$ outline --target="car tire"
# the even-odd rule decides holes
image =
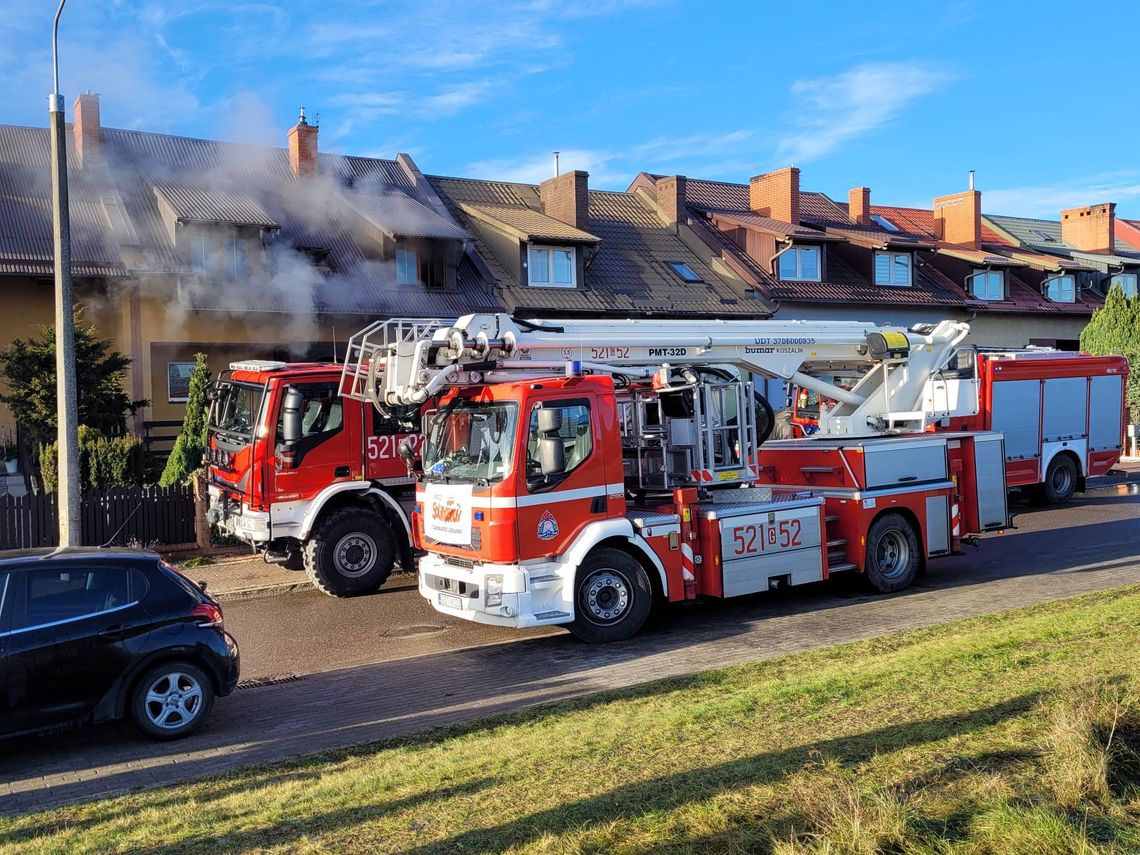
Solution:
[[[336,597],[347,597],[374,592],[382,586],[391,573],[395,559],[394,539],[391,530],[383,519],[373,512],[358,508],[343,508],[334,512],[322,521],[304,547],[305,570],[312,583],[325,594]]]
[[[575,584],[575,618],[568,628],[575,637],[586,643],[607,643],[629,639],[642,628],[649,616],[652,605],[653,593],[648,574],[640,562],[622,550],[605,548],[590,553],[578,568]]]
[[[868,531],[864,567],[866,578],[871,587],[881,593],[894,593],[910,586],[918,574],[922,560],[917,536],[910,522],[899,513],[887,513],[877,519]]]
[[[200,728],[211,711],[215,696],[213,682],[200,667],[185,661],[171,661],[162,663],[147,670],[135,685],[130,699],[129,714],[136,727],[149,737],[158,740],[174,740],[190,735]]]
[[[1071,456],[1065,453],[1055,455],[1047,468],[1045,480],[1040,489],[1045,501],[1049,504],[1063,504],[1068,502],[1075,493],[1079,477],[1076,464]]]

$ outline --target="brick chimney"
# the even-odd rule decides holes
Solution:
[[[100,105],[98,94],[86,93],[78,96],[73,105],[73,130],[74,144],[78,157],[78,162],[81,167],[94,162],[98,159],[101,143]]]
[[[316,175],[318,166],[318,126],[308,124],[305,116],[304,107],[301,107],[298,122],[288,131],[288,147],[290,166],[295,176],[299,178],[306,178]]]
[[[1082,251],[1097,252],[1113,252],[1115,248],[1115,203],[1104,203],[1085,207],[1063,210],[1061,214],[1062,237],[1064,241]]]
[[[574,170],[543,181],[539,189],[543,210],[546,215],[584,231],[588,230],[588,173],[580,170]]]
[[[800,224],[800,197],[799,184],[800,170],[794,166],[752,177],[750,181],[750,209],[757,214],[788,223]]]
[[[942,240],[958,245],[979,248],[981,240],[981,192],[972,189],[959,193],[933,199],[933,212],[937,236]]]
[[[658,208],[669,226],[675,226],[687,218],[685,206],[686,180],[685,176],[672,176],[660,178],[656,182],[656,189]]]
[[[871,191],[869,187],[858,187],[849,190],[849,218],[854,222],[860,225],[871,225],[870,199]]]

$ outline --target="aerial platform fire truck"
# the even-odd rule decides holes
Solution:
[[[421,593],[442,613],[483,623],[514,627],[563,624],[585,642],[627,639],[641,628],[655,603],[734,596],[859,572],[880,592],[901,591],[922,571],[928,559],[955,554],[964,541],[1007,525],[1004,436],[996,430],[931,430],[978,414],[977,376],[959,369],[974,356],[963,344],[969,326],[951,321],[903,330],[853,322],[525,320],[496,314],[464,316],[453,324],[378,323],[353,338],[341,381],[341,395],[389,414],[424,407],[422,449],[407,439],[400,450],[411,470],[422,452],[413,516]],[[765,442],[769,409],[755,400],[753,376],[783,379],[837,402],[821,413],[819,433],[810,439]],[[837,367],[867,366],[850,390],[826,381]]]
[[[934,424],[935,429],[1001,431],[1005,437],[1007,485],[1053,505],[1067,502],[1077,490],[1083,490],[1087,478],[1105,474],[1120,460],[1126,416],[1124,393],[1129,367],[1123,356],[1099,356],[1037,348],[1009,351],[982,350],[973,355],[967,348],[959,352],[958,364],[946,367],[941,376],[976,377],[979,405],[977,414]],[[793,390],[791,421],[803,435],[810,435],[818,429],[821,396],[806,389]],[[836,377],[836,382],[850,387],[859,377]]]

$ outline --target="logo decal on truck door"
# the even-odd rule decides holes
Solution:
[[[550,511],[546,509],[539,519],[537,530],[537,537],[543,541],[551,540],[558,536],[559,532],[557,521]]]

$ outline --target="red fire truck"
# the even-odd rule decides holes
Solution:
[[[955,554],[965,538],[1007,526],[1004,437],[997,431],[929,431],[934,424],[977,414],[977,382],[953,373],[968,326],[953,322],[902,330],[848,322],[521,320],[502,315],[470,315],[446,325],[368,332],[354,339],[341,390],[350,399],[373,402],[381,412],[424,405],[422,464],[413,517],[416,544],[427,553],[420,560],[420,592],[442,613],[489,624],[517,627],[564,624],[583,641],[600,642],[627,638],[641,628],[654,603],[729,596],[822,580],[843,572],[863,573],[874,588],[886,592],[905,589],[931,558]],[[767,442],[757,417],[751,374],[785,380],[838,402],[822,416],[816,438]],[[868,366],[850,390],[824,380],[838,364]],[[405,441],[401,453],[413,467],[418,449]]]
[[[1042,349],[1010,351],[980,351],[975,358],[967,347],[958,352],[959,365],[947,367],[944,377],[952,373],[959,378],[977,377],[978,414],[934,424],[934,430],[999,430],[1005,435],[1006,483],[1050,503],[1066,503],[1077,490],[1083,490],[1086,478],[1105,474],[1120,460],[1127,411],[1124,400],[1128,363],[1123,356],[1101,356]],[[820,395],[805,389],[793,389],[791,422],[806,436],[818,430]],[[851,386],[858,378],[847,377],[842,385]]]
[[[397,452],[398,442],[418,440],[419,418],[416,408],[382,414],[371,406],[339,395],[342,366],[335,364],[288,364],[283,362],[251,361],[233,363],[212,387],[207,457],[210,522],[262,553],[266,560],[305,571],[321,591],[338,597],[374,591],[384,583],[396,562],[412,567],[407,509],[412,500],[411,479]]]

